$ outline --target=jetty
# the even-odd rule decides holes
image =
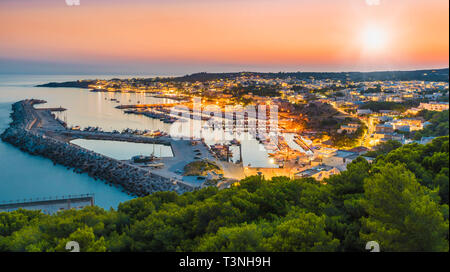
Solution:
[[[57,164],[72,168],[74,172],[87,174],[95,179],[101,180],[113,186],[121,186],[124,191],[132,195],[143,196],[159,191],[174,191],[178,193],[195,190],[197,188],[168,173],[164,175],[128,162],[114,159],[70,143],[71,140],[79,138],[103,140],[112,140],[172,145],[169,138],[153,138],[96,131],[92,132],[86,131],[76,131],[68,129],[64,123],[55,118],[50,109],[36,109],[33,105],[47,103],[42,100],[29,99],[17,102],[12,105],[11,122],[9,127],[1,135],[1,139],[15,146],[28,153],[48,158]]]
[[[168,108],[173,107],[179,105],[178,103],[169,103],[165,104],[142,104],[124,105],[120,105],[115,107],[118,109],[134,109],[151,108],[160,108],[164,107]]]
[[[0,212],[8,212],[13,211],[19,209],[36,210],[40,210],[46,214],[53,214],[63,210],[77,209],[81,209],[88,206],[94,206],[94,194],[84,194],[82,195],[72,195],[57,197],[45,197],[32,199],[28,199],[12,201],[4,201],[0,202]]]

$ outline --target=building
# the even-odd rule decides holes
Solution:
[[[325,165],[319,165],[309,169],[299,172],[294,175],[294,178],[298,179],[303,178],[315,178],[315,179],[320,181],[333,175],[338,174],[340,173],[339,169],[336,168],[331,166]]]
[[[431,102],[429,103],[420,103],[419,107],[418,108],[420,109],[424,109],[432,111],[438,111],[449,110],[449,103],[447,102]]]
[[[342,171],[346,170],[346,166],[355,159],[360,156],[360,154],[355,152],[344,150],[337,150],[333,155],[328,157],[324,157],[323,160],[324,164],[334,167],[335,167],[341,171]]]
[[[400,119],[393,122],[392,123],[394,130],[407,131],[405,132],[415,131],[423,129],[423,125],[422,120],[418,119],[408,118],[404,118],[406,119]]]
[[[376,134],[377,133],[393,133],[395,129],[394,128],[392,124],[386,123],[384,124],[380,124],[375,127]]]
[[[8,212],[13,211],[19,209],[36,210],[40,210],[46,214],[54,214],[58,212],[58,211],[74,209],[81,209],[88,206],[94,206],[94,194],[85,194],[83,195],[72,195],[60,197],[55,197],[41,198],[20,200],[13,202],[0,202],[0,212]]]
[[[368,109],[358,109],[357,112],[358,115],[364,115],[371,114],[372,112],[372,110]]]
[[[355,153],[359,153],[357,154],[362,155],[369,151],[369,148],[363,146],[359,146],[354,148],[353,148],[348,151],[350,151]]]
[[[407,110],[406,110],[405,114],[415,115],[419,113],[421,110],[422,109],[417,108],[413,108],[415,107],[411,108]]]
[[[436,137],[422,137],[420,141],[418,141],[419,144],[423,144],[424,145],[429,143],[433,141]]]
[[[345,130],[345,133],[349,134],[353,134],[357,131],[360,126],[360,125],[355,123],[351,123],[346,125],[341,125],[340,129],[337,130],[338,133],[343,133]]]
[[[379,132],[381,133],[375,133],[373,139],[378,142],[376,143],[382,142],[386,142],[389,140],[400,141],[398,142],[404,143],[405,139],[404,135],[403,134],[393,133],[383,133]]]

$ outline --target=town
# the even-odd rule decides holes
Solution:
[[[199,168],[209,164],[217,165],[209,171],[200,171],[198,179],[204,180],[203,185],[218,185],[227,187],[246,176],[263,175],[268,178],[279,176],[294,178],[312,177],[320,181],[346,170],[347,165],[361,155],[371,163],[379,146],[395,142],[406,144],[414,142],[426,144],[436,137],[446,134],[445,128],[438,132],[432,117],[437,112],[448,114],[449,81],[399,80],[353,80],[350,75],[343,79],[317,77],[299,78],[294,75],[272,74],[268,75],[248,72],[231,74],[201,74],[170,78],[143,78],[77,81],[73,85],[105,94],[105,98],[117,102],[117,108],[128,114],[139,114],[171,124],[178,121],[189,122],[197,118],[207,127],[218,127],[231,133],[224,139],[206,139],[200,135],[185,135],[191,142],[193,149],[199,143],[207,148],[211,156],[207,159],[197,155],[194,159]],[[249,163],[243,158],[242,141],[249,140],[244,135],[258,142],[266,152],[268,163],[259,165]],[[131,104],[125,99],[127,94],[138,94],[168,99],[167,104]],[[167,136],[171,131],[132,131],[132,133],[154,137]],[[234,108],[236,116],[227,116],[225,108]],[[162,162],[153,171],[167,173]],[[442,71],[430,70],[423,72],[424,76]],[[217,109],[219,118],[211,113],[210,107]],[[258,119],[262,116],[265,121],[263,130]],[[258,124],[260,129],[252,131],[251,124]],[[276,123],[271,109],[276,108]],[[173,174],[183,174],[182,168]],[[200,114],[194,110],[200,108]]]

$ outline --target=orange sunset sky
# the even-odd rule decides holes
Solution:
[[[176,74],[203,71],[238,71],[243,70],[276,71],[360,71],[449,67],[449,0],[443,0],[219,0],[126,0],[80,0],[80,6],[67,6],[64,0],[0,0],[0,72],[34,72],[58,70],[66,72],[94,72]]]

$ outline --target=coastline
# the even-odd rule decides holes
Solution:
[[[37,100],[23,100],[13,104],[11,116],[13,120],[1,136],[2,140],[11,144],[30,154],[49,158],[55,164],[59,164],[70,168],[74,168],[74,172],[82,173],[86,173],[95,179],[99,179],[111,184],[120,185],[128,194],[139,196],[144,196],[159,191],[173,191],[180,193],[194,190],[194,187],[179,181],[161,176],[139,167],[120,161],[105,156],[69,143],[55,137],[53,134],[60,135],[67,131],[61,128],[48,130],[36,127],[48,124],[48,120],[42,121],[32,105],[45,102]]]

